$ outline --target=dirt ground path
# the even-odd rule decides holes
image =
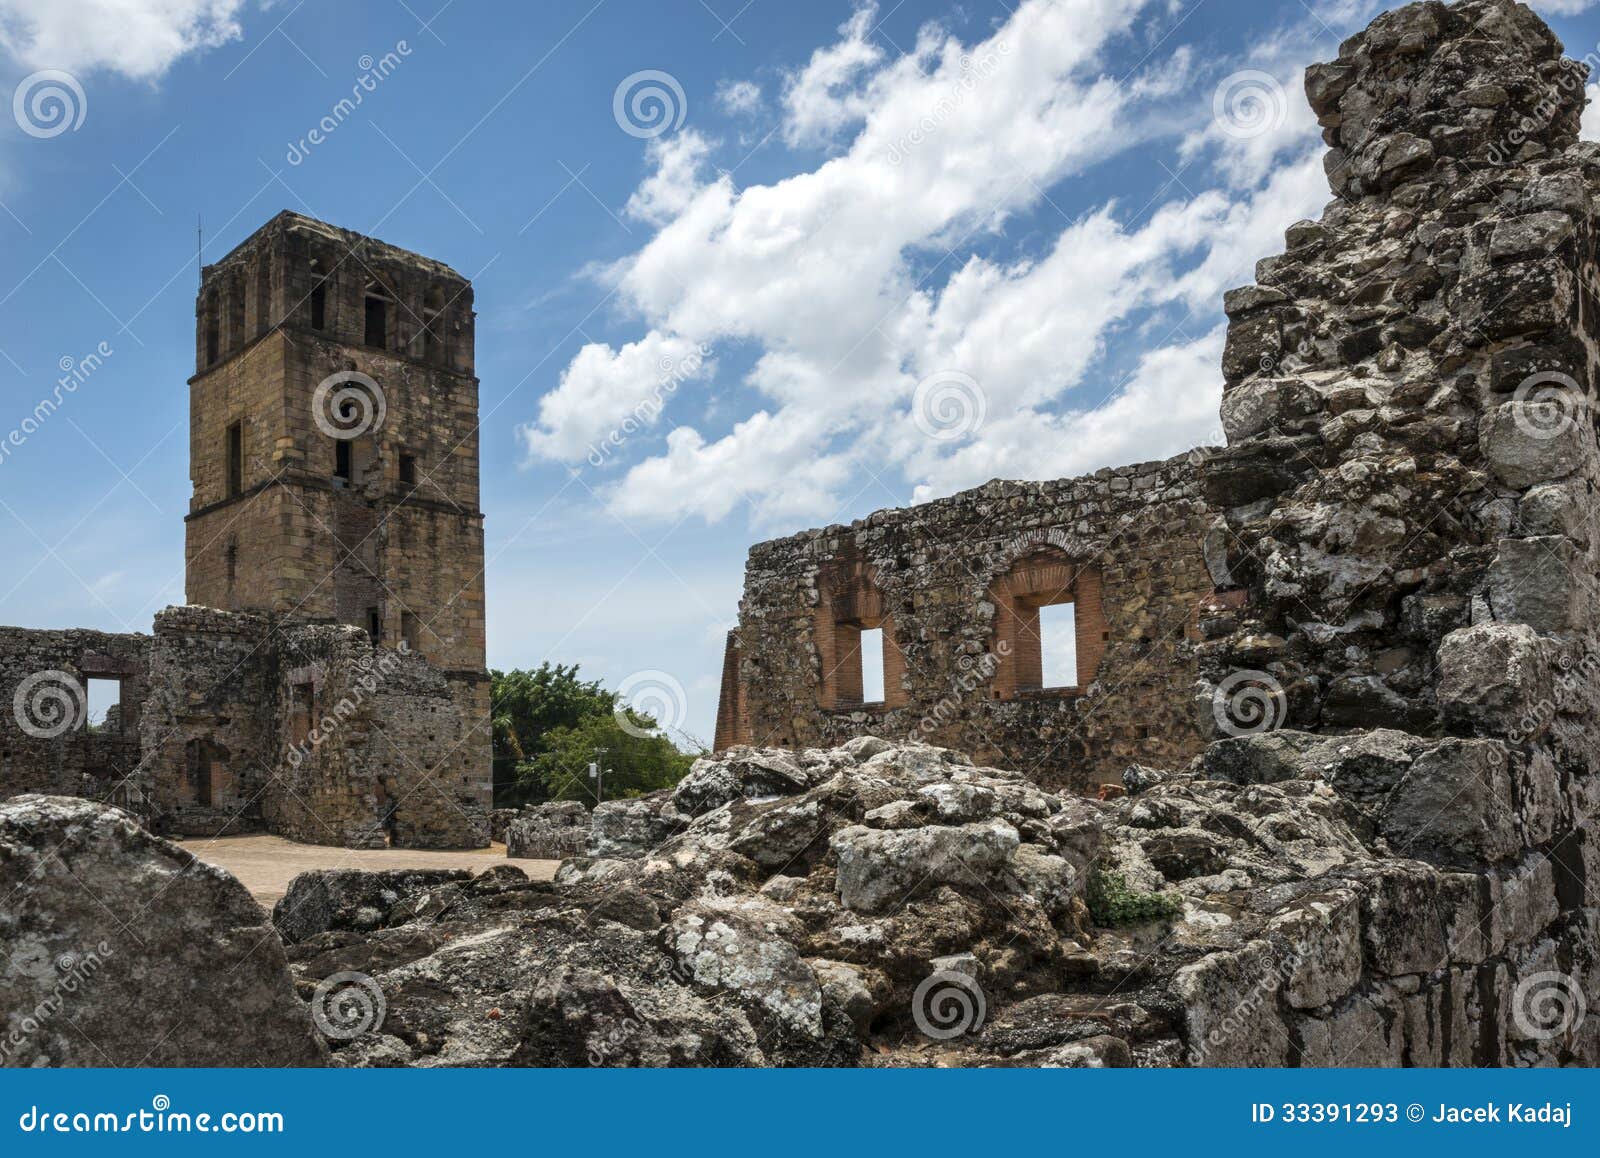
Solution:
[[[504,845],[497,842],[486,849],[466,851],[444,851],[409,849],[360,850],[301,844],[268,834],[207,839],[201,838],[176,842],[199,858],[227,870],[240,880],[260,904],[269,909],[286,891],[291,879],[300,872],[317,869],[350,868],[369,870],[437,868],[460,868],[477,873],[495,865],[510,864],[520,867],[533,880],[551,879],[560,861],[506,858]]]

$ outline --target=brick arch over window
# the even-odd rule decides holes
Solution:
[[[893,617],[871,567],[859,565],[843,568],[818,580],[819,602],[815,614],[815,636],[822,669],[820,696],[822,708],[850,708],[868,706],[863,698],[862,632],[877,629],[882,630],[883,658],[884,708],[904,706],[909,700],[904,687],[905,660],[896,635]]]
[[[1102,583],[1099,568],[1079,562],[1057,547],[1040,547],[1017,559],[989,588],[988,597],[996,609],[994,649],[1002,657],[991,688],[995,698],[1007,699],[1022,693],[1047,690],[1077,691],[1095,681],[1109,638],[1102,602]],[[1043,675],[1044,665],[1041,643],[1040,608],[1069,603],[1074,605],[1077,682],[1071,688],[1045,689]]]

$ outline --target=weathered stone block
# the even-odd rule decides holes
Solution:
[[[1539,632],[1564,632],[1581,625],[1586,595],[1593,585],[1585,559],[1565,536],[1539,536],[1523,539],[1500,538],[1497,552],[1488,576],[1488,598],[1498,620],[1527,624]]]

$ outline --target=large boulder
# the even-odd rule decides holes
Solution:
[[[449,882],[470,879],[471,873],[465,870],[434,869],[424,870],[402,869],[374,871],[337,869],[302,872],[293,878],[284,896],[276,904],[271,918],[284,942],[292,943],[329,930],[369,931],[383,926],[390,911],[402,901]]]
[[[82,799],[23,794],[0,804],[0,938],[6,963],[0,969],[0,1008],[6,1020],[0,1063],[11,1066],[320,1066],[328,1059],[307,1005],[297,998],[280,941],[266,915],[235,877],[143,829],[123,811]]]
[[[590,820],[588,810],[578,801],[553,801],[521,810],[508,822],[504,835],[508,857],[536,859],[561,859],[585,854],[589,838]]]
[[[587,851],[590,856],[600,858],[635,858],[643,855],[683,828],[687,819],[676,811],[670,798],[663,793],[650,796],[613,800],[597,804],[591,815],[591,826]]]

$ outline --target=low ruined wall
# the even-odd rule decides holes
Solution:
[[[268,830],[303,842],[359,847],[481,847],[488,843],[490,748],[487,675],[442,672],[408,650],[374,647],[362,630],[348,627],[285,627],[262,615],[183,605],[157,614],[153,636],[0,629],[0,680],[23,707],[0,715],[0,797],[30,792],[88,796],[125,805],[159,833],[198,836]],[[53,713],[82,711],[84,676],[121,677],[122,707],[105,728],[90,731]]]
[[[150,636],[81,630],[0,629],[0,798],[29,792],[80,795],[132,804],[127,779],[139,764],[139,722],[149,690],[146,672]],[[100,727],[87,727],[87,678],[116,678],[121,684],[121,704]]]
[[[294,839],[359,847],[397,846],[444,848],[479,847],[489,844],[490,765],[487,682],[448,676],[407,650],[374,648],[362,630],[329,626],[291,629],[282,633],[277,725],[278,763],[287,791],[273,796],[270,817],[273,828]]]
[[[191,606],[169,607],[156,614],[149,675],[151,696],[142,726],[141,780],[151,803],[151,823],[160,831],[186,835],[236,834],[260,828],[272,770],[273,651],[271,622],[265,617]]]
[[[1194,479],[1200,452],[1177,459],[1102,471],[1088,477],[1041,483],[999,483],[912,508],[879,512],[864,520],[760,544],[751,550],[738,628],[730,640],[716,745],[828,746],[861,734],[921,739],[969,751],[981,760],[1024,770],[1047,785],[1083,788],[1116,777],[1134,759],[1180,762],[1197,753],[1202,741],[1192,719],[1194,652],[1203,605],[1214,589],[1201,551],[1210,516]],[[1058,595],[1076,604],[1078,684],[1069,688],[1034,687],[1023,672],[1039,666],[1036,626],[1012,621],[1034,602]],[[850,668],[848,633],[862,626],[884,628],[885,701],[862,705],[858,673],[853,685],[838,674]]]

